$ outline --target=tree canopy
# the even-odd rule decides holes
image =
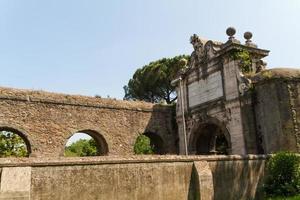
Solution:
[[[0,157],[24,157],[28,156],[28,153],[26,145],[23,139],[17,134],[10,131],[0,131]]]
[[[164,100],[169,104],[173,102],[178,98],[175,92],[175,88],[171,85],[171,81],[175,78],[179,71],[185,67],[184,59],[188,60],[189,56],[184,55],[180,55],[173,58],[164,58],[150,63],[146,65],[141,68],[137,69],[132,78],[129,80],[128,85],[124,86],[125,95],[124,98],[126,100],[134,99],[132,100],[141,100],[149,102],[157,103]]]
[[[78,157],[93,156],[97,156],[98,153],[95,140],[93,139],[81,139],[73,143],[65,148],[65,156],[70,157]]]

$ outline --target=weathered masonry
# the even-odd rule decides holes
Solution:
[[[74,133],[79,132],[87,133],[94,138],[97,143],[101,155],[132,155],[135,141],[139,134],[146,134],[155,141],[160,138],[160,152],[176,154],[176,134],[173,116],[174,116],[173,108],[169,106],[165,106],[155,105],[143,102],[132,102],[81,96],[67,95],[36,91],[23,90],[4,88],[0,88],[0,130],[11,130],[20,135],[25,141],[31,157],[56,157],[63,156],[65,146],[67,141]]]
[[[249,31],[244,34],[246,41],[244,45],[234,38],[235,28],[228,28],[227,33],[229,37],[228,41],[224,43],[202,40],[196,35],[191,36],[191,42],[194,48],[188,67],[180,73],[179,78],[173,82],[177,85],[177,92],[180,100],[177,106],[177,120],[180,140],[179,145],[181,154],[187,153],[192,154],[258,154],[269,153],[281,150],[287,150],[299,152],[300,137],[299,128],[300,119],[299,115],[300,107],[300,70],[292,69],[277,69],[265,70],[266,64],[262,59],[269,54],[268,50],[260,49],[251,41],[252,35]]]
[[[0,199],[53,200],[59,199],[68,200],[80,199],[84,200],[88,199],[111,200],[171,200],[225,200],[223,199],[235,200],[262,199],[262,194],[259,189],[261,186],[264,174],[265,160],[265,156],[173,156],[167,155],[165,156],[153,156],[107,157],[51,159],[30,158],[24,159],[0,159],[1,182],[0,195]]]

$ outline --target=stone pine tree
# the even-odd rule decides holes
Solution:
[[[180,55],[172,58],[164,58],[150,63],[146,65],[141,68],[137,69],[132,78],[129,80],[128,85],[124,86],[125,95],[123,100],[141,100],[149,102],[156,103],[163,101],[170,104],[176,100],[177,96],[175,92],[175,88],[171,84],[171,82],[176,76],[186,65],[186,61],[189,60],[189,56],[184,55]]]

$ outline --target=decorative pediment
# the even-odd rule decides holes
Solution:
[[[193,46],[194,50],[191,55],[191,58],[189,66],[190,68],[194,68],[199,67],[204,64],[206,63],[215,56],[218,50],[220,50],[220,48],[221,42],[220,44],[212,41],[212,40],[207,41],[199,38],[201,37],[195,34],[191,36],[190,41]]]

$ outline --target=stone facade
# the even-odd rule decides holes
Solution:
[[[173,118],[174,112],[172,107],[168,106],[163,106],[142,102],[137,102],[119,101],[111,99],[105,99],[81,96],[67,95],[38,91],[21,90],[5,88],[0,88],[0,130],[11,130],[21,135],[26,142],[30,156],[37,157],[54,157],[63,156],[65,146],[68,139],[76,132],[83,132],[92,136],[100,147],[100,155],[129,155],[133,154],[133,146],[138,135],[143,133],[154,134],[163,141],[163,153],[176,154],[177,152],[175,143],[176,137],[176,125]]]
[[[246,40],[245,44],[241,44],[234,36],[235,28],[228,28],[227,32],[229,39],[224,43],[202,40],[196,35],[191,36],[191,42],[194,48],[190,61],[186,69],[179,74],[179,78],[172,82],[177,86],[177,91],[179,102],[177,106],[177,120],[180,140],[179,145],[180,153],[184,154],[187,148],[188,154],[214,154],[218,153],[233,154],[256,154],[269,153],[280,150],[290,150],[299,152],[299,123],[300,119],[298,114],[300,98],[298,94],[299,82],[299,70],[286,70],[281,77],[277,76],[276,80],[267,74],[284,71],[283,69],[265,70],[266,64],[262,59],[269,54],[268,50],[260,49],[251,41],[252,33],[246,32],[244,36]]]

